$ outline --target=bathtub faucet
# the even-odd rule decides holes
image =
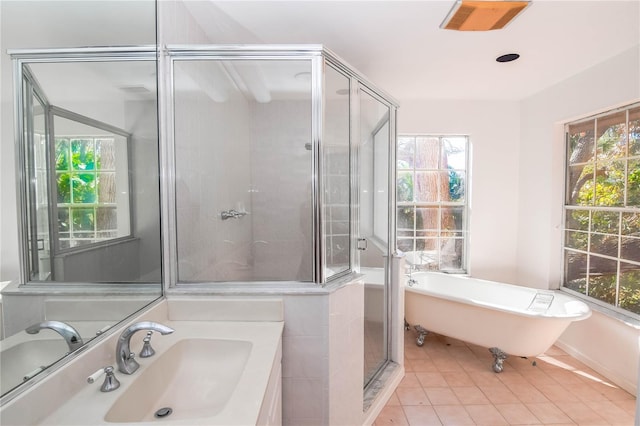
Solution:
[[[173,333],[174,329],[158,323],[149,321],[143,321],[131,325],[124,330],[118,339],[116,349],[116,358],[119,371],[129,375],[134,373],[139,368],[139,364],[134,360],[135,354],[130,349],[130,342],[131,338],[137,331],[144,330],[149,330],[156,331],[164,335]]]
[[[69,348],[69,351],[73,351],[83,345],[83,341],[77,330],[68,324],[63,322],[50,320],[34,324],[25,329],[26,333],[31,334],[37,334],[43,329],[50,329],[55,331],[64,338]]]
[[[409,267],[409,273],[407,274],[408,278],[407,285],[411,287],[412,287],[417,284],[417,281],[416,280],[412,278],[412,273],[415,269],[417,271],[418,269],[416,265],[410,264]]]

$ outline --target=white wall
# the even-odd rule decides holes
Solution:
[[[558,288],[561,282],[562,252],[562,217],[564,169],[564,144],[563,123],[579,117],[583,117],[636,101],[640,99],[640,47],[636,47],[606,61],[524,100],[521,105],[521,134],[519,192],[517,262],[519,284],[540,288]],[[637,392],[638,365],[636,361],[640,356],[640,325],[633,326],[596,311],[588,320],[571,325],[559,340],[559,345],[597,371],[632,393]]]
[[[475,277],[511,283],[517,282],[517,263],[516,258],[518,219],[518,174],[520,126],[519,103],[507,101],[417,100],[401,100],[398,112],[398,134],[458,134],[469,135],[471,150],[470,221],[469,270]]]
[[[574,119],[610,109],[640,99],[640,85],[639,48],[635,47],[606,61],[524,100],[521,104],[520,159],[518,192],[520,193],[518,219],[518,279],[520,284],[541,288],[557,288],[561,279],[562,210],[564,186],[564,146],[563,123]]]

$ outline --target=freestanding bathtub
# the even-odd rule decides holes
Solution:
[[[413,325],[418,333],[417,344],[422,347],[426,333],[430,331],[481,346],[488,347],[495,359],[493,367],[495,372],[501,372],[507,354],[519,356],[536,356],[546,351],[572,322],[588,318],[591,314],[590,308],[583,302],[561,292],[550,290],[541,290],[466,277],[433,272],[417,272],[412,274],[412,281],[408,280],[405,289],[405,317],[408,324]]]

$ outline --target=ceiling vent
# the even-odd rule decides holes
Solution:
[[[458,0],[455,4],[440,27],[444,29],[463,31],[485,31],[501,29],[505,26],[529,5],[530,1],[513,1],[505,0],[501,1],[487,0]]]

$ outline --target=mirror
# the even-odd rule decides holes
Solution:
[[[0,381],[3,402],[8,401],[24,381],[38,380],[57,367],[62,359],[162,295],[161,272],[159,166],[155,40],[155,1],[78,1],[1,1],[2,122],[1,133],[2,214],[0,279],[1,299]],[[22,50],[13,64],[8,49],[27,49],[37,47],[39,52]],[[133,48],[71,48],[77,46],[137,46]],[[14,101],[14,80],[19,101]]]

